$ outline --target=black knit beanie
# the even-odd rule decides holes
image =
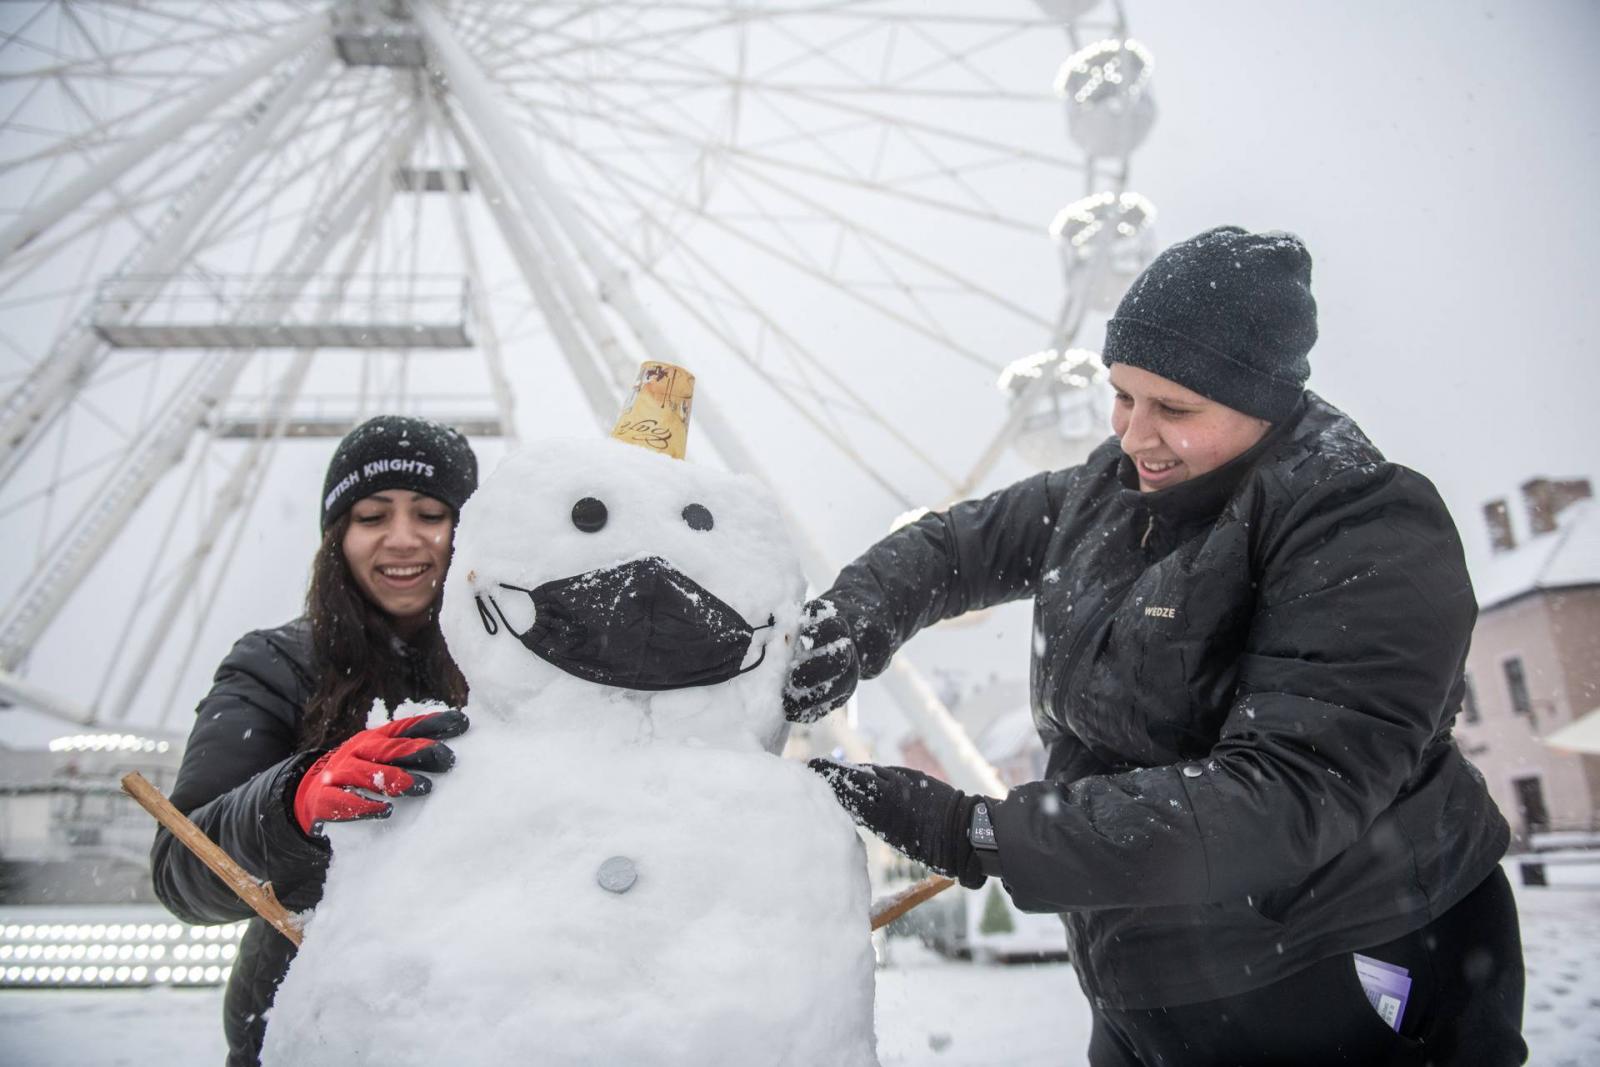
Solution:
[[[477,486],[477,459],[465,437],[458,431],[427,420],[406,416],[384,415],[369,420],[349,432],[339,444],[327,470],[323,490],[321,527],[324,532],[358,500],[385,489],[400,489],[423,493],[448,505],[456,515]]]
[[[1220,226],[1164,250],[1134,282],[1107,325],[1103,361],[1107,366],[1121,362],[1155,373],[1236,410],[1274,422],[1290,415],[1301,396],[1310,371],[1307,355],[1317,337],[1316,306],[1310,290],[1311,257],[1295,235],[1279,232],[1254,234],[1233,226]]]

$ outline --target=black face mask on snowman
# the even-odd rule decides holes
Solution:
[[[740,669],[757,631],[775,625],[772,617],[761,627],[751,627],[737,611],[657,556],[525,588],[503,584],[499,587],[530,596],[535,610],[534,622],[525,632],[516,633],[492,594],[477,593],[475,600],[485,629],[492,637],[503,627],[533,653],[559,669],[589,682],[639,690],[666,690],[719,684],[756,668],[765,658],[765,645],[754,663]]]

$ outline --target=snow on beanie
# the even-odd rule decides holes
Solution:
[[[349,432],[339,444],[327,470],[323,490],[321,527],[324,532],[360,498],[388,489],[400,489],[423,493],[448,505],[456,515],[477,486],[477,459],[465,437],[458,431],[424,419],[386,414],[369,420]]]
[[[1103,363],[1124,363],[1155,373],[1238,411],[1275,422],[1292,413],[1310,374],[1307,354],[1317,338],[1316,305],[1310,290],[1311,257],[1298,237],[1284,232],[1250,233],[1236,226],[1220,226],[1169,247],[1135,280],[1107,326]]]

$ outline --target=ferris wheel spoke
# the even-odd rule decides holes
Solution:
[[[60,86],[64,97],[68,100],[92,123],[97,119],[94,112],[67,79],[57,77],[56,81]],[[130,200],[118,182],[108,183],[107,191],[120,210],[131,218],[135,217],[129,212]],[[140,236],[147,239],[149,234],[147,229],[140,227]]]
[[[71,471],[65,472],[55,469],[44,486],[20,495],[14,500],[0,505],[0,519],[7,519],[36,505],[57,496],[61,490],[107,469],[115,463],[119,455],[116,451],[108,453],[86,461]],[[41,530],[39,543],[47,544],[52,536]],[[42,555],[34,557],[35,566],[42,559]]]
[[[304,156],[299,161],[264,154],[255,161],[254,168],[238,186],[234,200],[220,206],[209,226],[192,241],[195,248],[216,248],[236,238],[249,226],[259,227],[303,213],[303,208],[292,204],[273,214],[268,211],[269,206],[285,198],[288,190],[297,188],[315,172],[322,176],[313,183],[323,194],[339,176],[337,165],[349,148],[352,137],[364,118],[376,119],[376,129],[392,125],[392,109],[380,105],[369,109],[357,106],[327,122],[338,125],[339,133],[315,152],[304,145],[297,148]],[[265,172],[269,166],[278,170],[269,176]]]
[[[878,254],[878,249],[888,249],[954,284],[956,288],[974,293],[986,299],[996,306],[1046,329],[1049,325],[1048,319],[972,278],[959,274],[939,261],[923,255],[912,248],[838,212],[829,205],[800,193],[792,187],[769,177],[748,171],[740,174],[756,179],[773,192],[788,197],[810,209],[813,214],[833,220],[842,232],[857,237],[869,253],[880,259],[880,263],[902,289],[911,295],[914,291],[900,282],[897,274]],[[937,327],[937,323],[930,321],[930,326]]]
[[[998,306],[1045,329],[1049,328],[1050,320],[970,278],[955,272],[938,261],[917,252],[903,242],[896,241],[858,220],[852,219],[820,200],[803,194],[790,183],[753,168],[740,168],[737,172],[758,182],[772,192],[806,208],[809,216],[825,218],[870,243],[874,242],[949,280],[966,287]],[[625,124],[629,129],[642,127],[644,132],[660,136],[670,135],[672,131],[656,124],[637,122]],[[774,164],[778,170],[788,171],[787,161],[771,161],[741,152],[730,153],[730,160],[750,159]],[[864,180],[844,183],[875,191],[880,191]],[[969,352],[964,354],[978,358],[988,369],[998,371],[999,366]],[[812,261],[805,266],[813,272],[825,270],[822,264]],[[715,216],[698,210],[700,218],[716,222]],[[687,210],[695,210],[694,205],[679,204]],[[569,141],[565,141],[569,149],[577,147]],[[1041,232],[1037,227],[1027,227],[1032,232]],[[911,197],[920,203],[923,197]],[[609,169],[596,165],[596,170]]]
[[[892,420],[885,419],[878,414],[875,406],[788,331],[746,292],[706,257],[694,251],[692,246],[684,246],[683,251],[699,269],[712,277],[724,293],[731,295],[736,306],[761,323],[763,329],[776,338],[780,350],[807,382],[806,390],[814,401],[814,409],[831,413],[837,396],[842,395],[854,403],[854,413],[874,423],[948,486],[953,488],[958,480],[930,457]],[[730,350],[759,373],[760,369],[745,353],[744,346],[729,342]],[[831,388],[827,392],[809,383],[813,371],[825,378]],[[642,267],[660,282],[668,283],[649,265]],[[835,429],[841,439],[848,439],[843,427],[835,424]],[[664,283],[663,288],[670,293],[678,287]]]
[[[895,117],[882,110],[830,99],[815,93],[794,93],[795,98],[805,99],[811,104],[872,122],[882,123],[884,130],[893,130],[908,141],[916,141],[909,131],[920,131],[955,146],[975,147],[1011,160],[1042,163],[1072,170],[1083,170],[1063,158],[1031,150],[1008,146],[1000,142],[929,123]],[[553,70],[546,75],[546,80],[586,91],[594,101],[609,101],[618,114],[608,114],[602,109],[577,109],[582,113],[606,122],[619,122],[637,111],[631,101],[618,101],[599,89],[605,80],[585,82],[564,77]],[[814,125],[804,129],[793,117],[785,117],[778,108],[772,113],[789,125],[798,141],[807,141],[822,152],[830,152]],[[791,158],[776,157],[773,161],[786,168],[837,178],[837,173]],[[722,151],[742,155],[778,146],[782,141],[773,141],[751,147],[748,141],[740,146],[727,146]],[[753,79],[743,87],[750,92],[764,97],[775,87]],[[658,125],[658,131],[676,141],[686,141],[686,134],[679,130],[670,130]],[[847,176],[851,166],[844,160],[836,160],[841,170],[846,171],[845,181],[862,182],[861,176]],[[997,212],[979,197],[977,201],[983,205],[979,213],[986,213],[989,219],[1000,218]],[[1021,229],[1037,232],[1037,222],[1017,222],[1005,219]],[[929,206],[944,206],[947,202],[923,195],[922,202]],[[687,82],[685,88],[702,84],[698,82]],[[948,165],[941,169],[950,173]],[[642,78],[642,83],[648,83],[648,78]],[[781,85],[775,90],[784,91]],[[1043,96],[1035,96],[1036,102]]]
[[[564,42],[562,46],[541,51],[531,51],[516,58],[512,65],[547,65],[553,61],[578,57],[599,52],[610,54],[620,50],[626,51],[637,45],[655,45],[661,50],[680,47],[693,38],[727,30],[738,22],[735,16],[725,14],[717,18],[636,33],[632,36],[579,38],[563,33],[554,34],[558,39]],[[498,74],[503,68],[490,68]]]
[[[36,23],[44,21],[51,8],[42,5],[21,27],[12,31],[0,31],[0,47],[18,47],[47,56],[52,59],[62,60],[70,58],[69,54],[44,45],[26,35]]]
[[[238,27],[225,27],[211,33],[188,36],[157,35],[150,44],[130,49],[124,48],[111,53],[103,60],[88,61],[76,56],[69,62],[52,66],[0,71],[0,82],[45,78],[61,75],[73,77],[136,78],[168,78],[180,81],[215,78],[218,74],[217,57],[207,52],[208,46],[238,41]],[[176,53],[192,68],[199,63],[211,64],[212,69],[203,70],[187,69],[178,70],[156,69],[145,71],[116,69],[115,64],[130,64],[169,54]],[[291,28],[304,20],[304,15],[295,18],[262,23],[252,28],[252,32],[266,35]],[[194,29],[187,21],[170,15],[183,29]],[[40,12],[50,10],[46,5]]]
[[[121,201],[121,205],[107,205],[72,228],[52,237],[32,242],[0,266],[0,277],[8,288],[18,279],[42,269],[64,251],[76,248],[87,235],[103,234],[112,223],[132,226],[124,216],[128,213],[136,213],[171,200],[173,196],[187,181],[180,176],[169,185],[148,187],[143,197]]]
[[[17,117],[33,104],[35,97],[40,95],[48,79],[39,79],[32,82],[25,91],[12,105],[10,109],[0,121],[0,129],[9,130],[18,130],[27,133],[53,132],[23,127]]]
[[[31,238],[38,235],[123,173],[154,145],[164,143],[283,60],[301,51],[313,40],[321,27],[311,19],[218,79],[203,92],[197,93],[172,109],[137,138],[128,139],[91,168],[12,221],[0,234],[0,258],[6,257]]]
[[[921,4],[885,4],[884,0],[836,0],[836,2],[781,6],[764,3],[739,5],[741,10],[764,21],[782,19],[831,19],[881,21],[888,20],[899,21],[911,17],[937,24],[976,26],[1019,26],[1034,29],[1059,28],[1059,21],[1041,17],[1023,18],[1007,16],[925,10]],[[604,0],[603,6],[608,10],[636,10],[644,12],[675,11],[702,14],[726,13],[730,5],[726,3],[713,4],[648,0]],[[602,5],[593,0],[546,0],[542,6],[553,8],[572,7],[588,9]]]
[[[727,350],[753,371],[806,423],[821,431],[824,438],[854,466],[905,507],[911,507],[912,503],[893,480],[886,476],[861,453],[845,435],[833,432],[817,414],[818,406],[803,402],[781,383],[748,357],[740,341],[725,326],[714,322],[701,303],[692,299],[692,287],[685,287],[680,283],[663,286],[663,290],[673,302],[710,334],[722,341]],[[584,213],[586,219],[618,249],[634,261],[645,274],[655,277],[653,266],[641,263],[633,250],[616,238],[603,223]],[[742,302],[740,306],[747,310],[760,310]]]
[[[942,73],[952,63],[964,70],[981,84],[985,93],[1002,95],[1010,90],[993,78],[990,72],[972,62],[973,58],[1015,39],[1025,29],[1015,26],[1006,28],[965,48],[952,50],[944,42],[933,37],[921,21],[912,21],[908,30],[924,40],[940,54],[922,66],[903,72],[897,85],[905,85],[920,77],[937,72]]]
[[[975,89],[924,87],[891,87],[876,83],[852,85],[842,85],[820,81],[778,81],[692,73],[676,79],[642,73],[609,74],[601,73],[588,78],[598,84],[655,85],[666,87],[706,88],[721,86],[736,86],[751,91],[792,93],[798,95],[856,97],[879,97],[892,99],[919,98],[931,101],[965,101],[1029,103],[1036,104],[1048,99],[1047,95],[1036,91],[1009,90],[985,91]],[[550,77],[544,70],[502,74],[495,79],[503,85],[536,89]],[[576,74],[566,76],[568,81],[579,83],[587,79]],[[909,116],[897,116],[896,121],[917,121]],[[678,65],[663,57],[662,65]],[[1075,166],[1082,166],[1074,161],[1060,160]]]
[[[679,249],[703,270],[716,277],[725,292],[731,294],[736,303],[797,352],[806,352],[805,348],[738,286],[687,243]],[[707,323],[703,310],[693,302],[685,300],[677,286],[669,282],[661,286],[662,291],[686,312],[721,337],[729,352],[763,376],[765,372],[750,361],[743,344]],[[663,280],[657,268],[639,255],[631,244],[620,239],[608,224],[579,205],[579,212],[640,270],[659,281]],[[930,459],[893,424],[873,414],[868,417],[905,447],[948,485],[955,485],[955,479]],[[829,440],[845,451],[874,479],[907,507],[912,504],[850,445],[847,438],[830,436]],[[810,362],[823,371],[834,385],[859,403],[860,396],[816,357],[806,353]],[[769,382],[805,420],[815,423],[812,406],[798,402],[769,377]],[[603,178],[614,181],[614,172],[602,171]],[[826,399],[817,393],[818,406],[826,407]]]
[[[139,589],[129,601],[122,630],[106,657],[100,683],[91,706],[97,709],[104,707],[104,702],[136,624],[149,597],[176,583],[180,571],[172,569],[163,580],[159,576],[169,548],[176,543],[179,526],[185,511],[184,503],[192,493],[213,443],[208,437],[202,444],[198,458],[190,463],[185,482],[178,493],[178,505],[171,509],[166,527],[156,542],[157,549],[149,557]],[[125,706],[112,710],[111,719],[117,721],[124,717]],[[152,663],[154,656],[144,656],[138,662],[142,664]]]
[[[753,72],[751,79],[757,85],[777,80],[777,76],[788,68],[820,60],[844,76],[840,91],[869,87],[876,91],[899,94],[917,88],[910,82],[934,71],[947,72],[950,64],[955,64],[984,85],[978,92],[986,99],[1010,92],[986,72],[968,63],[968,58],[1006,41],[1027,30],[1032,23],[1003,22],[995,35],[963,49],[952,51],[947,43],[929,33],[929,26],[934,20],[919,14],[865,22],[854,31],[846,31],[830,40],[814,44],[800,38],[782,22],[774,22],[774,29],[800,48],[799,53],[777,66]],[[873,77],[838,57],[841,47],[881,31],[886,38],[879,70]],[[923,66],[910,68],[891,78],[888,74],[902,29],[926,43],[934,53]]]
[[[585,3],[577,9],[548,23],[527,22],[511,35],[505,35],[505,23],[513,20],[502,17],[501,13],[522,14],[526,12],[526,6],[518,0],[509,4],[467,12],[456,11],[453,17],[461,20],[455,24],[463,46],[481,59],[487,51],[496,51],[508,57],[515,56],[524,44],[535,37],[555,33],[565,26],[595,14],[599,4]]]
[[[722,341],[727,350],[759,377],[804,421],[817,428],[836,449],[902,506],[909,508],[914,503],[894,481],[852,444],[848,432],[832,417],[838,394],[842,394],[855,403],[855,413],[893,438],[948,486],[953,486],[956,479],[927,456],[892,420],[888,420],[788,332],[752,298],[701,255],[693,254],[693,263],[716,280],[716,288],[685,284],[680,277],[664,278],[656,266],[643,260],[600,223],[590,218],[618,248],[633,259],[639,270],[662,284],[662,289],[683,311]],[[719,304],[728,304],[761,324],[762,329],[776,338],[779,349],[807,381],[803,388],[809,400],[803,401],[748,353],[746,345],[725,320],[721,329],[708,323],[704,304],[688,298],[697,291]],[[832,383],[833,391],[828,393],[810,382],[809,367],[817,370]]]
[[[761,20],[751,20],[751,25],[771,26],[774,34],[785,37],[800,51],[772,66],[743,72],[736,78],[731,71],[706,73],[703,68],[678,58],[679,37],[690,31],[680,26],[664,32],[666,39],[658,42],[649,37],[590,39],[568,37],[572,49],[603,49],[608,56],[624,56],[634,61],[624,70],[608,71],[586,70],[567,74],[570,79],[596,78],[612,80],[647,79],[653,66],[683,71],[692,84],[698,80],[709,86],[736,83],[758,89],[791,89],[812,93],[885,95],[899,98],[912,95],[942,98],[1037,101],[1044,96],[1036,92],[1020,93],[992,83],[988,75],[966,64],[966,56],[993,47],[1037,23],[1006,22],[1007,29],[986,42],[956,53],[920,28],[925,18],[903,16],[846,30],[821,45],[797,37],[780,21],[771,20],[768,11]],[[840,60],[834,53],[842,44],[886,29],[890,38],[903,22],[918,28],[922,37],[937,53],[925,66],[912,71],[917,76],[954,61],[991,84],[981,88],[953,88],[907,85],[908,74],[893,80],[878,79]],[[485,66],[501,81],[535,82],[560,64],[570,50],[520,53],[487,39],[484,45],[501,60],[485,56]],[[785,83],[777,76],[781,71],[806,62],[822,62],[841,75],[841,81]],[[635,46],[646,42],[658,45],[646,52]],[[535,67],[536,71],[519,76],[522,67]]]
[[[173,97],[182,95],[182,89],[173,89],[174,81],[181,77],[215,78],[215,73],[195,74],[188,71],[169,71],[150,75],[163,80],[155,87],[144,87],[146,98],[143,103],[109,116],[91,114],[88,128],[74,131],[68,136],[63,136],[58,144],[31,157],[9,160],[0,165],[0,174],[31,160],[53,158],[65,150],[74,151],[84,156],[87,163],[92,166],[96,157],[90,150],[96,148],[114,148],[119,141],[137,132],[119,132],[118,128],[148,116],[151,111],[161,111],[168,107]],[[66,92],[71,90],[71,72],[63,70],[38,76],[33,83],[33,91],[53,82],[61,85]],[[14,122],[16,114],[27,102],[26,97],[0,124],[0,130],[19,128]],[[188,67],[193,67],[198,60],[193,52],[186,56]],[[201,118],[195,127],[204,130],[206,121]],[[100,75],[103,81],[109,75]]]
[[[889,126],[920,132],[952,143],[982,149],[1002,157],[1080,172],[1084,165],[1076,160],[1035,149],[1029,146],[1003,143],[959,128],[937,125],[909,116],[897,116],[878,107],[832,98],[828,87],[807,87],[773,83],[752,83],[749,88],[753,92],[764,95],[781,94],[804,100],[813,106],[857,115]],[[1020,98],[1038,104],[1046,99],[1042,94],[1028,94]]]
[[[808,253],[797,253],[757,237],[745,230],[730,225],[715,214],[701,210],[695,212],[700,220],[726,235],[764,254],[837,291],[840,295],[873,311],[886,320],[898,323],[949,351],[984,368],[986,372],[998,372],[999,364],[936,330],[930,329],[897,309],[872,298],[862,291],[838,285],[825,269],[811,260]],[[654,188],[643,178],[629,174],[625,178],[631,183],[659,195],[661,191]],[[562,139],[568,150],[582,154],[581,149]],[[695,211],[693,205],[683,204],[684,210]],[[551,138],[560,136],[552,132]]]
[[[840,158],[817,140],[822,131],[804,127],[786,119],[796,143],[812,143],[813,147],[837,159],[841,173],[797,164],[792,156],[775,156],[761,147],[747,146],[737,153],[739,159],[771,164],[788,172],[802,170],[809,174],[825,175],[866,191],[882,193],[971,218],[1016,228],[1032,234],[1040,233],[1039,223],[1009,217],[963,179],[964,172],[980,167],[1014,165],[1016,160],[991,158],[965,163],[951,163],[934,152],[911,132],[886,125],[881,127],[878,149],[867,172],[862,174],[850,161]],[[883,155],[893,140],[912,147],[933,165],[932,171],[896,174],[892,179],[883,173]],[[965,192],[971,203],[963,204],[917,191],[913,186],[926,183],[931,178],[943,179]]]
[[[318,122],[286,123],[294,140],[282,149],[285,154],[261,153],[252,162],[253,169],[238,186],[234,200],[218,209],[206,231],[196,238],[193,246],[214,248],[238,237],[243,227],[262,224],[264,216],[274,221],[304,211],[294,201],[294,192],[307,180],[314,185],[313,202],[320,202],[342,175],[340,164],[359,139],[357,130],[398,131],[404,109],[382,99],[380,92],[369,81],[347,107]],[[338,131],[319,145],[311,142],[309,134],[336,127]],[[292,202],[273,216],[268,206],[287,199]],[[370,153],[343,169],[360,169],[371,159]],[[336,81],[330,80],[323,85],[322,101],[326,101]],[[316,104],[304,108],[307,117],[316,111]],[[386,134],[378,134],[376,140],[380,143]],[[266,173],[268,167],[276,168],[272,175]]]
[[[92,160],[94,150],[103,150],[123,138],[125,134],[116,132],[119,127],[139,121],[165,105],[167,101],[157,98],[153,98],[132,109],[95,122],[90,128],[63,136],[54,144],[28,155],[0,160],[0,176],[19,167],[78,153]],[[0,133],[8,131],[37,133],[42,131],[29,131],[13,126],[9,120],[0,120]]]
[[[97,60],[103,63],[107,60],[106,52],[100,47],[100,43],[84,24],[82,19],[75,5],[63,5],[60,9],[65,19],[66,24],[70,25],[94,54]]]
[[[775,170],[789,175],[800,174],[833,184],[879,195],[889,196],[951,215],[997,225],[1033,234],[1041,233],[1040,223],[1005,216],[995,210],[969,206],[913,190],[888,188],[885,183],[862,176],[841,173],[785,156],[772,156],[746,146],[726,145],[717,154],[726,163],[746,163]],[[626,110],[602,111],[569,106],[567,110],[583,117],[609,123],[614,132],[625,129],[650,135],[667,143],[688,146],[700,143],[696,139],[673,128],[637,118],[627,119],[620,117]],[[803,130],[791,134],[795,143],[806,142],[811,135]],[[637,152],[642,147],[635,144],[618,151]]]
[[[177,32],[191,32],[198,29],[214,32],[179,39],[163,46],[169,48],[196,41],[207,41],[225,37],[236,37],[243,30],[257,34],[268,33],[302,20],[306,14],[322,5],[295,5],[301,13],[292,18],[240,21],[235,16],[253,7],[249,4],[182,5],[182,13],[165,11],[159,6],[133,0],[127,3],[116,0],[97,0],[95,7],[97,13],[108,21],[115,21],[127,31],[146,34],[159,40],[171,34],[153,32],[139,20],[155,17]],[[214,21],[204,16],[218,12],[232,21],[226,22]],[[282,7],[289,0],[278,0],[277,6]]]
[[[801,38],[781,19],[770,23],[773,33],[796,47],[796,53],[776,65],[751,71],[750,80],[758,82],[775,78],[792,67],[819,62],[838,73],[848,84],[875,84],[872,74],[857,69],[839,58],[839,51],[853,42],[879,33],[885,27],[868,23],[847,27],[824,41],[812,42]],[[899,23],[889,25],[891,41]]]

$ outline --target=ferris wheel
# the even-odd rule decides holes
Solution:
[[[0,520],[8,550],[0,567],[0,691],[103,728],[178,725],[201,634],[257,565],[273,469],[305,439],[333,439],[370,414],[399,410],[454,424],[479,441],[540,436],[547,426],[608,424],[641,359],[680,361],[719,385],[696,398],[696,433],[721,462],[783,484],[808,476],[881,499],[887,514],[970,495],[1010,449],[1041,465],[1069,462],[1105,430],[1097,363],[1074,342],[1149,257],[1154,209],[1131,187],[1129,159],[1152,126],[1151,64],[1117,0],[1019,0],[976,6],[940,0],[606,0],[272,0],[228,5],[185,0],[44,0],[0,6]],[[940,421],[952,395],[993,395],[992,413],[957,433]],[[820,580],[839,562],[812,530],[807,567]]]

